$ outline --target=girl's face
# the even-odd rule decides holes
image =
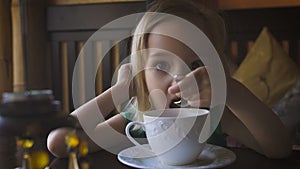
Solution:
[[[173,108],[180,107],[173,103],[181,99],[174,94],[169,94],[167,89],[176,83],[174,76],[181,77],[185,75],[193,70],[198,67],[203,65],[198,56],[190,49],[182,43],[172,38],[166,36],[160,35],[150,34],[148,41],[148,59],[146,63],[145,70],[146,83],[150,94],[151,103],[153,108],[160,109]]]

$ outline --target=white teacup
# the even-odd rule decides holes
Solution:
[[[183,165],[188,164],[196,160],[199,155],[202,151],[205,145],[205,142],[201,142],[199,137],[201,133],[209,111],[204,109],[182,108],[178,108],[174,109],[154,110],[153,111],[145,112],[143,116],[145,122],[136,122],[138,121],[130,122],[126,127],[126,134],[130,141],[136,145],[141,146],[130,134],[130,128],[135,125],[139,125],[145,130],[148,141],[152,152],[164,163],[168,165]]]

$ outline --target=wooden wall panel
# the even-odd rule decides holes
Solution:
[[[78,31],[82,30],[86,31],[91,30],[95,31],[97,30],[106,24],[114,20],[129,14],[145,11],[146,6],[145,2],[140,2],[136,3],[130,2],[125,3],[114,3],[110,4],[106,3],[102,4],[86,5],[60,6],[49,6],[47,9],[47,31]]]
[[[18,92],[25,91],[26,89],[24,62],[24,57],[23,53],[24,49],[23,48],[21,26],[21,16],[20,1],[18,0],[12,0],[11,12],[12,18],[12,27],[13,47],[12,45],[13,51],[13,90],[14,92]]]
[[[31,89],[47,89],[51,88],[51,70],[51,57],[47,48],[47,43],[46,20],[46,2],[43,0],[27,0],[28,4],[28,60],[28,64],[29,70],[28,71],[29,85]]]
[[[227,10],[238,9],[251,9],[264,8],[285,7],[293,7],[300,6],[300,1],[298,0],[198,0],[196,1],[201,2],[208,6],[215,7],[221,9]],[[145,0],[47,0],[48,5],[71,5],[86,4],[105,3],[109,3],[116,2],[114,3],[121,2],[130,2],[147,1]]]
[[[93,94],[98,94],[111,86],[112,76],[119,62],[128,55],[127,39],[119,44],[115,44],[120,36],[128,35],[132,29],[133,25],[137,23],[137,21],[130,26],[117,29],[109,29],[103,30],[102,34],[97,37],[89,49],[86,49],[85,42],[100,28],[104,25],[120,17],[133,13],[145,11],[145,2],[127,2],[125,3],[116,3],[80,5],[68,6],[49,6],[47,9],[47,29],[51,43],[52,66],[54,95],[58,100],[62,100],[65,112],[70,112],[74,109],[72,97],[72,75],[75,62],[82,49],[91,51],[98,58],[90,63],[91,67],[87,69],[84,65],[79,68],[83,70],[79,73],[79,79],[83,79],[80,83],[80,89],[75,88],[81,95],[79,99],[80,104],[90,99],[91,93],[87,93],[88,85],[84,82],[91,82],[91,77],[80,77],[84,75],[84,71],[89,71],[90,68],[95,69],[97,61],[99,58],[104,57],[104,58],[98,68],[95,82],[96,88]],[[74,44],[74,48],[67,48],[62,46],[62,43],[66,43],[66,47],[70,44]],[[110,45],[115,46],[107,53],[103,53]]]
[[[77,4],[75,5],[82,4],[87,4],[104,3],[112,3],[127,2],[131,2],[146,1],[144,0],[47,0],[48,4],[51,5],[72,5]]]
[[[218,8],[226,10],[241,9],[255,9],[262,8],[287,7],[299,7],[300,5],[300,1],[298,0],[216,0],[217,2],[217,4],[216,4]]]
[[[50,59],[49,52],[47,52],[45,14],[46,8],[45,1],[35,0],[26,1],[26,7],[24,13],[21,9],[21,5],[19,0],[12,0],[11,5],[13,46],[13,81],[14,91],[18,92],[23,91],[28,89],[32,90],[50,88]],[[27,33],[22,35],[22,27],[24,27]],[[24,58],[24,53],[28,54],[27,55],[27,59]],[[21,13],[24,14],[24,18],[21,18]],[[26,69],[24,65],[27,65]]]
[[[12,90],[12,50],[11,29],[11,25],[10,4],[10,0],[1,0],[0,3],[0,55],[0,100],[1,102],[2,93],[5,92],[11,92]]]

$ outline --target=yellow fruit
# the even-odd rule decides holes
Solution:
[[[47,166],[48,166],[50,160],[49,159],[48,153],[44,151],[36,151],[34,152],[33,152],[31,156],[31,160],[32,168],[35,169],[43,169]]]
[[[65,141],[67,145],[68,146],[72,148],[77,147],[79,143],[79,140],[77,136],[74,132],[73,132],[69,133],[69,134],[65,136]]]
[[[85,156],[88,152],[88,145],[86,141],[82,141],[80,144],[79,148],[79,152],[81,156]]]
[[[34,143],[35,142],[31,139],[18,139],[17,144],[19,146],[23,148],[27,148],[27,149],[32,147]]]

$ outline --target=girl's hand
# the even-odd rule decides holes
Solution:
[[[193,107],[198,107],[209,108],[211,103],[211,86],[208,74],[205,67],[203,66],[197,68],[188,74],[180,81],[171,86],[168,90],[168,92],[184,99],[187,100],[189,105]]]
[[[121,65],[118,71],[118,76],[116,85],[123,85],[124,87],[129,87],[130,85],[130,83],[132,79],[132,72],[131,74],[132,65],[129,63]],[[129,88],[125,88],[127,89]]]
[[[133,79],[132,74],[132,67],[131,63],[129,63],[121,65],[118,72],[118,76],[117,81],[115,85],[115,87],[117,87],[119,92],[122,92],[120,93],[114,93],[120,95],[125,95],[129,97],[130,98],[132,97],[133,90],[132,79]],[[129,96],[128,95],[129,93]]]

